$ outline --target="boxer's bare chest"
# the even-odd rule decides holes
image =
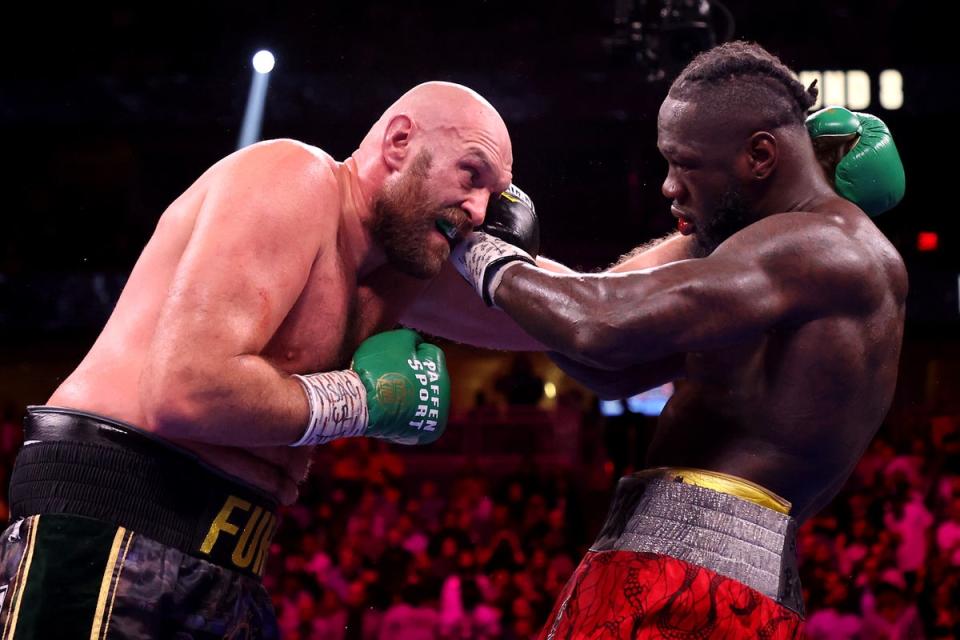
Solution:
[[[758,339],[744,342],[725,349],[688,355],[687,368],[691,406],[710,407],[716,413],[738,423],[744,430],[754,430],[767,436],[788,438],[799,424],[814,419],[822,424],[824,413],[832,416],[851,415],[850,406],[861,404],[857,396],[871,375],[867,374],[868,361],[880,362],[875,343],[862,333],[864,323],[844,317],[825,317],[794,327],[771,329]],[[776,426],[784,433],[774,434]]]
[[[318,262],[314,267],[300,297],[270,341],[262,354],[287,373],[302,373],[335,370],[348,367],[353,353],[361,342],[372,334],[394,328],[403,307],[383,284],[375,279],[358,279],[355,267],[338,255],[334,259]]]
[[[799,327],[767,332],[762,338],[722,350],[688,354],[688,375],[664,410],[649,454],[653,464],[710,468],[748,478],[789,498],[798,509],[804,509],[827,487],[841,481],[877,427],[893,385],[871,383],[880,378],[883,366],[871,367],[870,361],[878,361],[875,345],[862,335],[863,323],[843,317],[818,319]]]
[[[821,385],[812,378],[818,367],[828,366],[836,351],[822,331],[813,329],[808,337],[804,332],[771,330],[758,338],[723,349],[691,353],[687,357],[687,382],[679,386],[675,399],[674,411],[670,414],[675,424],[684,424],[691,428],[711,428],[723,423],[730,436],[758,437],[767,440],[788,440],[798,421],[823,410],[826,401],[832,410],[837,399],[825,397]],[[811,346],[823,345],[823,351],[811,352]]]

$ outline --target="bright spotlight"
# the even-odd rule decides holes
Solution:
[[[264,74],[270,73],[274,67],[275,61],[274,55],[269,50],[260,50],[254,55],[252,60],[254,69],[257,73]]]
[[[274,67],[275,61],[274,55],[269,50],[260,50],[252,57],[252,62],[255,72],[252,76],[250,88],[238,142],[238,148],[242,148],[254,143],[260,139],[261,127],[270,74]]]

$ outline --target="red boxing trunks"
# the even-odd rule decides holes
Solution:
[[[802,625],[802,603],[795,565],[795,521],[786,514],[790,505],[762,488],[734,477],[696,470],[656,469],[621,479],[610,514],[600,536],[565,587],[541,635],[541,640],[672,639],[754,638],[783,639],[799,637]]]

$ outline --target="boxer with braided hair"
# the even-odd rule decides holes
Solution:
[[[796,566],[795,529],[837,494],[887,413],[895,388],[908,279],[901,257],[854,200],[839,196],[841,162],[819,163],[811,137],[852,128],[834,113],[808,127],[805,118],[817,95],[798,83],[779,59],[755,44],[731,43],[701,54],[676,79],[658,113],[658,149],[669,165],[662,187],[681,234],[629,258],[609,274],[558,273],[535,263],[520,239],[531,234],[502,232],[489,210],[482,230],[454,248],[454,264],[486,302],[500,308],[548,348],[567,371],[606,397],[624,397],[672,380],[677,390],[664,409],[646,457],[649,469],[621,480],[601,534],[562,593],[543,633],[543,638],[793,638],[800,634],[803,606]],[[871,172],[868,179],[893,193],[900,186]],[[860,118],[860,141],[868,146],[870,137]]]

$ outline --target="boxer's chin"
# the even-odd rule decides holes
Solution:
[[[711,255],[716,248],[730,237],[750,224],[752,215],[744,196],[738,188],[731,186],[723,193],[717,206],[712,215],[707,219],[697,224],[694,232],[695,244],[694,253],[696,257],[705,257]]]
[[[419,279],[429,279],[438,275],[449,254],[449,240],[438,231],[435,226],[436,212],[430,208],[415,204],[403,206],[404,202],[396,202],[385,196],[375,203],[375,218],[372,230],[374,239],[383,251],[389,263],[400,272]]]
[[[429,260],[425,259],[415,261],[391,261],[391,263],[400,272],[415,278],[425,280],[435,278],[440,272],[445,261],[444,259]]]
[[[447,240],[435,230],[430,230],[416,236],[411,234],[403,238],[394,238],[390,241],[382,243],[383,248],[390,264],[400,272],[418,279],[431,279],[438,275],[449,256],[450,249]]]

